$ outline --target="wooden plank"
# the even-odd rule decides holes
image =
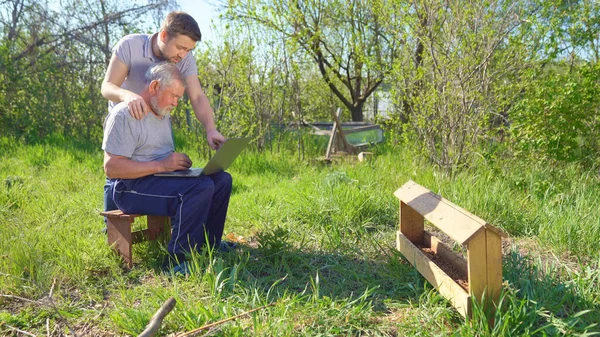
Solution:
[[[147,226],[149,231],[151,232],[149,236],[149,240],[154,240],[163,232],[170,234],[170,217],[165,216],[147,215]]]
[[[366,126],[377,125],[369,122],[352,122],[348,121],[350,122],[341,122],[341,125],[344,126],[357,127],[362,126]],[[330,122],[311,122],[313,123],[308,123],[314,128],[322,129],[324,128],[328,128],[334,123]]]
[[[397,233],[397,246],[399,250],[406,258],[424,277],[430,283],[439,291],[441,295],[448,299],[461,315],[466,317],[471,315],[471,302],[469,294],[424,254],[407,238],[399,231]]]
[[[484,292],[487,286],[487,274],[488,270],[487,265],[486,247],[487,249],[485,231],[481,231],[472,238],[467,244],[468,264],[469,293],[479,301],[481,301]]]
[[[363,126],[355,128],[344,130],[345,134],[350,134],[368,131],[375,130],[382,130],[380,126],[378,125],[369,125],[367,126]]]
[[[338,139],[342,144],[345,151],[349,153],[354,154],[355,152],[355,147],[350,144],[347,141],[339,119],[339,115],[341,115],[341,110],[342,109],[338,108],[338,115],[332,113],[332,116],[334,120],[334,124],[335,128],[331,130],[333,133],[336,129],[338,133]],[[335,150],[339,150],[341,149],[337,149]]]
[[[132,243],[131,228],[131,220],[118,218],[108,218],[107,223],[107,241],[110,247],[111,246],[119,253],[129,268],[133,267],[132,258],[132,251],[131,247]]]
[[[101,212],[100,215],[111,218],[131,219],[133,219],[143,215],[137,214],[126,214],[124,213],[120,210],[113,210],[109,211]]]
[[[399,215],[400,223],[400,232],[415,244],[419,244],[423,242],[424,224],[424,217],[409,206],[402,202],[400,204],[400,211]]]
[[[330,158],[332,148],[336,135],[337,123],[338,119],[336,119],[335,120],[331,130],[330,137],[327,148],[325,158],[328,159]],[[337,112],[337,116],[339,119],[339,117],[341,113],[341,108],[338,108]]]
[[[447,261],[453,265],[461,274],[467,277],[468,273],[468,267],[467,262],[465,258],[454,251],[436,237],[432,235],[428,232],[424,230],[424,244],[437,254],[443,257]]]
[[[502,246],[501,237],[495,232],[491,230],[486,230],[487,263],[487,281],[488,291],[486,297],[488,298],[496,304],[498,303],[502,289]]]
[[[400,200],[411,207],[429,221],[460,244],[464,244],[474,235],[485,228],[486,222],[458,206],[410,180],[394,193]]]
[[[494,232],[501,237],[508,237],[508,235],[504,232],[496,227],[488,223],[486,223],[485,227],[490,230]]]

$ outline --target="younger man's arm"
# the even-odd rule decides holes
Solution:
[[[197,76],[195,75],[190,75],[185,78],[186,86],[186,90],[197,119],[202,123],[207,134],[207,140],[209,145],[213,150],[218,148],[225,142],[225,138],[218,131],[215,126],[213,112],[208,99],[202,89]]]
[[[119,60],[120,59],[113,53],[104,78],[101,88],[101,93],[105,98],[114,102],[126,102],[133,117],[137,119],[142,119],[150,110],[140,95],[134,93],[121,87],[128,73],[128,69],[125,63]]]

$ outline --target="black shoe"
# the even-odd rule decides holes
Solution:
[[[179,253],[171,254],[170,252],[165,258],[161,266],[161,270],[166,273],[171,273],[172,270],[176,267],[186,262],[186,259],[185,254]]]
[[[218,250],[220,252],[226,253],[231,252],[237,249],[238,245],[237,243],[228,241],[221,241],[219,245]]]

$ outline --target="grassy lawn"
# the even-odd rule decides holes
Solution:
[[[134,245],[134,268],[128,272],[106,244],[101,216],[103,183],[102,154],[99,145],[15,145],[11,139],[0,138],[0,336],[46,335],[113,336],[138,335],[164,301],[173,296],[178,304],[164,321],[159,335],[174,335],[266,305],[272,305],[202,333],[217,336],[589,336],[600,333],[600,244],[600,184],[596,173],[573,166],[554,167],[508,161],[483,161],[451,178],[414,159],[404,150],[383,145],[371,149],[375,156],[363,163],[347,157],[328,164],[307,158],[301,162],[295,153],[245,152],[230,169],[235,181],[225,232],[243,243],[237,252],[194,255],[192,273],[187,277],[167,277],[158,270],[166,248],[157,242]],[[481,311],[476,309],[473,319],[466,322],[394,248],[398,219],[398,201],[392,194],[410,178],[511,234],[505,242],[503,266],[505,287],[494,328],[489,328]],[[188,151],[198,166],[203,162]]]

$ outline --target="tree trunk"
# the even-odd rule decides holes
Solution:
[[[353,123],[354,122],[362,122],[364,119],[363,113],[363,109],[365,102],[366,101],[360,101],[350,107],[349,107],[351,114]]]

